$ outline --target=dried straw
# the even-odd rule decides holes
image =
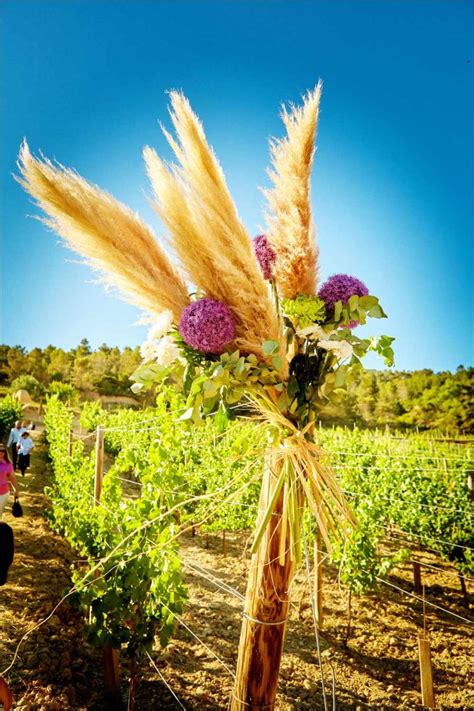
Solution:
[[[281,557],[285,549],[286,531],[288,531],[291,555],[295,557],[297,566],[301,563],[301,515],[302,501],[306,503],[316,520],[317,524],[328,550],[332,549],[330,536],[342,539],[346,537],[348,527],[356,527],[356,522],[343,493],[328,463],[326,452],[308,436],[314,427],[313,423],[308,424],[303,430],[299,430],[294,423],[287,419],[270,398],[262,396],[251,401],[256,417],[264,427],[270,426],[273,432],[281,433],[276,444],[269,449],[268,458],[272,469],[278,477],[273,496],[264,515],[260,519],[253,545],[253,552],[257,548],[274,507],[279,493],[284,491],[283,518],[287,520],[282,525],[285,535],[280,552]]]
[[[21,147],[18,165],[22,175],[16,179],[49,216],[44,222],[60,234],[70,248],[85,258],[92,267],[101,271],[106,282],[118,288],[126,300],[141,308],[155,314],[167,309],[171,310],[176,322],[190,301],[184,280],[156,241],[152,232],[132,211],[105,192],[87,182],[72,170],[54,166],[47,159],[39,160],[32,156],[25,141]]]
[[[281,324],[265,282],[255,259],[251,241],[240,219],[230,194],[221,168],[212,150],[207,143],[203,129],[185,97],[181,93],[171,92],[171,116],[177,135],[177,141],[163,130],[180,164],[176,166],[165,165],[151,148],[145,148],[144,157],[156,200],[155,209],[169,231],[171,244],[191,282],[208,297],[225,302],[231,309],[236,320],[236,338],[232,345],[245,353],[253,353],[263,359],[262,344],[265,340],[280,341],[282,356],[285,352]],[[287,360],[282,357],[281,377],[286,379],[288,372]]]
[[[307,94],[301,107],[292,106],[289,112],[283,107],[282,118],[288,134],[284,139],[272,141],[270,146],[273,169],[269,170],[269,175],[274,185],[273,189],[263,191],[268,202],[269,212],[265,215],[268,228],[266,234],[277,255],[277,259],[274,268],[274,276],[281,295],[285,298],[294,298],[300,293],[311,295],[315,293],[318,279],[318,268],[317,263],[319,252],[315,242],[315,229],[311,214],[310,191],[310,180],[314,154],[314,147],[322,85],[320,81],[315,89]]]

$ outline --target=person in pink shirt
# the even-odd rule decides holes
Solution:
[[[7,448],[2,443],[0,446],[0,519],[2,518],[4,510],[8,500],[10,491],[9,488],[11,483],[14,489],[16,498],[19,496],[19,490],[17,481],[14,473],[13,466],[9,459]]]

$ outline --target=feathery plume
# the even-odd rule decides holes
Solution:
[[[318,273],[317,263],[319,252],[315,242],[315,230],[311,215],[310,192],[310,180],[314,154],[314,148],[322,83],[318,82],[316,88],[305,96],[302,107],[292,106],[290,112],[283,106],[282,117],[288,135],[280,140],[273,140],[270,145],[272,164],[269,175],[274,185],[272,189],[263,191],[268,203],[270,210],[266,215],[267,228],[266,235],[277,256],[274,272],[275,280],[283,297],[293,299],[300,293],[312,295],[316,292]]]
[[[190,280],[210,298],[227,304],[236,319],[236,336],[232,344],[243,352],[251,352],[263,359],[262,345],[265,340],[280,341],[284,353],[281,324],[254,255],[251,240],[240,219],[230,194],[221,168],[212,150],[207,143],[203,128],[184,96],[176,92],[171,92],[171,116],[177,135],[177,140],[164,132],[179,161],[179,166],[167,166],[150,147],[145,148],[144,157],[156,200],[155,209],[167,228],[172,246]],[[282,359],[282,378],[288,373],[286,360]]]
[[[153,233],[133,212],[110,195],[86,181],[73,171],[60,166],[56,167],[48,159],[39,160],[33,157],[25,141],[20,150],[18,166],[22,177],[15,177],[50,218],[42,220],[60,235],[70,248],[82,256],[94,268],[101,271],[106,282],[119,289],[126,300],[154,314],[169,308],[177,322],[190,301],[184,280],[155,239]]]

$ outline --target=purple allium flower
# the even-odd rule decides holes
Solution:
[[[264,235],[258,235],[253,241],[255,255],[262,271],[263,275],[266,280],[270,280],[272,277],[272,269],[276,259],[276,254],[269,243],[267,237]]]
[[[235,327],[233,315],[227,305],[221,302],[207,298],[203,298],[192,303],[183,311],[179,325],[179,332],[186,343],[197,350],[208,353],[220,353],[223,349],[235,336]]]
[[[318,296],[325,301],[328,314],[331,315],[334,313],[334,306],[337,301],[341,301],[344,304],[348,302],[351,296],[355,295],[362,296],[368,295],[369,292],[365,284],[355,277],[343,274],[337,274],[328,278],[326,282],[319,288]],[[348,325],[349,328],[353,328],[358,325],[359,321],[351,321]]]

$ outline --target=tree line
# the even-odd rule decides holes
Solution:
[[[447,371],[436,373],[428,369],[413,371],[356,371],[348,382],[346,390],[338,393],[337,397],[321,412],[321,420],[325,423],[404,429],[437,429],[443,432],[468,434],[474,432],[474,368],[464,368],[461,364],[454,373]],[[21,346],[0,345],[0,385],[4,392],[26,389],[34,400],[42,400],[47,392],[56,392],[64,399],[73,400],[86,399],[91,391],[106,396],[115,395],[132,396],[130,376],[141,362],[139,348],[126,348],[111,347],[104,343],[96,350],[92,349],[87,339],[83,339],[76,348],[67,351],[51,345],[43,349],[34,347],[30,352]]]

